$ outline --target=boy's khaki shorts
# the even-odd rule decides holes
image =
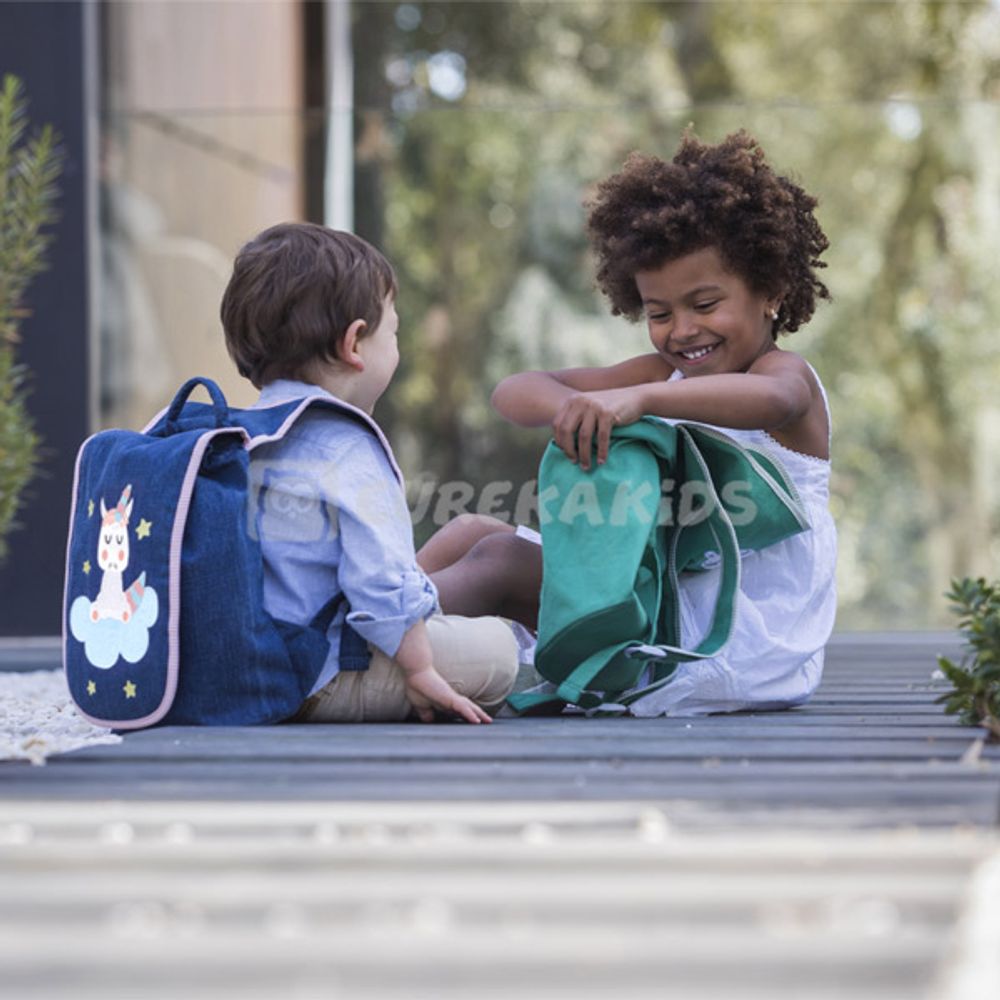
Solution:
[[[427,629],[436,669],[455,690],[475,702],[491,715],[499,711],[514,685],[518,667],[518,645],[508,624],[497,617],[468,618],[455,615],[434,615],[427,620]],[[380,650],[371,646],[372,654],[368,670],[343,672],[309,698],[291,722],[390,722],[407,720],[413,711],[405,693],[404,671],[397,663]]]

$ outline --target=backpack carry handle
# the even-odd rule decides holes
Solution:
[[[202,377],[193,377],[183,384],[176,394],[166,413],[165,426],[168,434],[173,434],[178,432],[177,422],[180,417],[184,406],[192,392],[200,385],[204,387],[210,396],[215,417],[215,428],[223,428],[231,425],[229,409],[227,402],[220,388],[213,380]]]

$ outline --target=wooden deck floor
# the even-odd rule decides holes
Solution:
[[[688,720],[501,720],[488,729],[448,726],[283,727],[255,730],[164,729],[128,736],[123,744],[64,755],[41,767],[0,763],[0,996],[23,1000],[354,998],[366,1000],[502,998],[736,1000],[969,1000],[1000,979],[1000,851],[997,834],[1000,753],[941,712],[931,675],[939,643],[918,635],[836,639],[823,687],[810,705],[791,712]]]
[[[975,744],[982,734],[945,715],[935,701],[944,687],[932,679],[936,651],[949,643],[915,635],[839,637],[830,646],[824,682],[810,704],[791,711],[688,719],[498,719],[492,726],[436,725],[286,726],[256,729],[163,728],[127,735],[122,745],[95,748],[52,759],[43,769],[18,764],[0,767],[0,799],[66,800],[563,801],[649,801],[661,804],[681,827],[775,825],[835,828],[914,824],[933,827],[960,825],[994,826],[1000,816],[1000,747]]]

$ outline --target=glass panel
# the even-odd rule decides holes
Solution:
[[[255,394],[236,374],[222,343],[218,307],[235,252],[246,239],[268,224],[301,216],[304,199],[302,167],[308,121],[302,114],[302,5],[285,2],[179,4],[155,2],[102,3],[104,103],[101,152],[102,273],[99,376],[102,424],[141,427],[189,375],[202,374],[217,379],[235,403],[251,402]]]
[[[669,157],[689,122],[708,141],[745,127],[759,139],[774,165],[819,198],[818,215],[831,243],[823,276],[833,295],[809,324],[780,342],[814,363],[830,392],[835,432],[831,504],[840,525],[840,628],[917,628],[950,624],[941,594],[951,575],[994,573],[1000,558],[1000,406],[996,401],[1000,288],[993,273],[1000,254],[1000,118],[994,69],[1000,49],[1000,12],[991,4],[365,4],[355,4],[355,229],[385,250],[399,272],[402,364],[378,412],[410,481],[418,539],[463,509],[531,517],[523,485],[532,479],[547,434],[509,428],[489,408],[490,391],[503,374],[525,368],[611,363],[647,349],[644,329],[610,316],[594,285],[581,207],[589,191],[635,148]],[[107,118],[106,174],[105,421],[140,426],[187,374],[210,374],[240,403],[255,395],[234,377],[223,347],[216,311],[233,254],[244,239],[279,219],[304,217],[303,148],[322,134],[325,112],[232,110],[166,111],[117,107]]]
[[[184,379],[198,373],[218,380],[234,404],[250,403],[256,393],[238,377],[227,355],[221,333],[219,306],[237,249],[259,229],[301,214],[302,184],[299,160],[308,124],[301,114],[192,114],[143,112],[109,117],[105,135],[102,180],[102,233],[101,412],[104,426],[142,426]]]

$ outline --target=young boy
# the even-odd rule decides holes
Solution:
[[[400,721],[413,715],[432,722],[436,711],[474,723],[489,722],[511,690],[517,671],[517,644],[511,629],[498,617],[467,618],[439,613],[437,589],[417,563],[402,478],[387,440],[369,414],[393,377],[398,361],[395,274],[383,255],[359,237],[311,224],[277,224],[251,240],[239,253],[220,309],[228,349],[238,368],[260,391],[259,408],[310,395],[337,399],[340,410],[315,407],[305,413],[280,441],[261,445],[252,452],[251,475],[256,491],[256,521],[265,567],[264,605],[277,619],[308,626],[333,605],[336,609],[327,631],[331,650],[313,691],[294,721]]]

